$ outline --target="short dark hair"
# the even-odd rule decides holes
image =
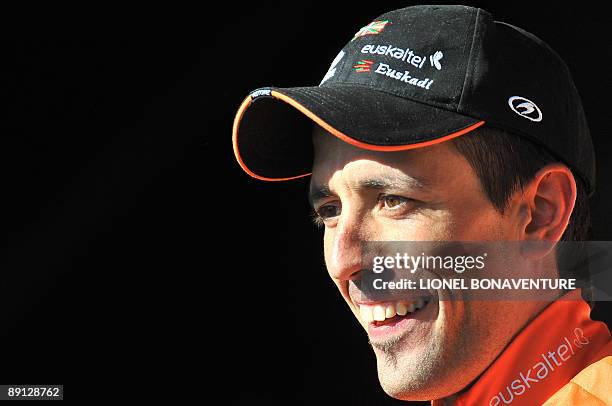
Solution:
[[[503,130],[485,125],[465,135],[453,139],[452,143],[459,152],[467,159],[480,181],[486,195],[499,212],[503,214],[514,192],[525,187],[534,177],[538,170],[550,163],[560,162],[542,147],[524,137],[515,135]],[[589,203],[585,183],[580,177],[575,176],[577,192],[575,204],[567,227],[562,236],[561,241],[588,241],[591,237],[591,224]],[[575,269],[574,277],[582,281],[590,282],[588,266]],[[583,289],[584,298],[591,298],[590,289]]]

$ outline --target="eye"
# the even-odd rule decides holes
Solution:
[[[314,209],[312,217],[313,222],[318,228],[329,227],[333,227],[335,223],[336,219],[341,213],[341,203],[339,200],[329,202],[319,207]]]
[[[391,210],[396,209],[407,203],[409,199],[402,197],[394,195],[382,195],[379,199],[383,202],[385,210],[386,209],[390,209]]]
[[[316,210],[317,214],[322,220],[326,220],[330,218],[336,217],[340,215],[341,209],[339,203],[330,203],[332,204],[327,204],[320,207]]]

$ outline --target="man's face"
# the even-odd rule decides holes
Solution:
[[[386,392],[393,397],[409,400],[442,398],[460,391],[484,371],[516,333],[544,304],[535,302],[467,301],[439,301],[434,297],[423,307],[384,325],[370,321],[360,308],[378,304],[363,302],[358,286],[361,269],[360,242],[365,241],[486,241],[497,240],[514,241],[519,239],[521,210],[509,210],[502,216],[487,198],[478,179],[467,160],[447,142],[423,148],[397,152],[376,152],[356,148],[317,128],[313,135],[315,155],[311,185],[311,198],[314,208],[325,224],[324,246],[326,266],[330,275],[357,319],[366,331],[377,358],[379,380]],[[399,308],[422,304],[407,301],[378,303],[391,313]]]

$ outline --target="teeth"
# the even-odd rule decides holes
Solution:
[[[386,308],[385,309],[385,317],[387,318],[391,318],[395,316],[396,314],[396,310],[394,305],[392,304],[387,304]]]
[[[397,314],[401,316],[405,316],[408,312],[408,306],[403,302],[398,302],[396,305],[396,310]]]
[[[363,306],[360,306],[360,312],[361,318],[365,323],[369,323],[373,321],[374,321],[373,315],[372,312],[373,308],[370,306],[361,305]]]
[[[400,301],[394,303],[388,302],[390,303],[371,305],[359,305],[360,317],[363,322],[367,324],[376,321],[383,321],[397,315],[404,316],[409,313],[412,313],[424,307],[429,301],[421,298],[410,302]]]
[[[384,321],[385,319],[385,306],[379,305],[375,305],[374,307],[373,316],[375,321]]]

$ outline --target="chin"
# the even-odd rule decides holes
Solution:
[[[391,381],[386,379],[380,379],[380,374],[379,376],[380,384],[385,393],[392,398],[404,401],[429,401],[433,399],[437,399],[445,397],[438,392],[437,387],[431,383],[424,385],[416,385],[412,386],[410,382],[406,382],[401,380],[395,380]]]
[[[406,359],[406,354],[392,354],[390,355],[379,350],[374,349],[377,359],[377,366],[378,378],[381,386],[385,393],[391,397],[396,399],[410,401],[426,401],[438,398],[437,393],[439,390],[439,381],[433,368],[428,367],[429,363],[424,360]],[[420,367],[415,367],[415,365],[420,365]]]
[[[460,373],[450,365],[454,364],[451,359],[446,359],[438,350],[442,350],[431,341],[429,351],[413,352],[406,348],[395,351],[383,351],[374,347],[374,351],[377,359],[377,371],[380,384],[385,393],[395,399],[407,401],[427,401],[449,397],[461,391],[470,381],[466,378],[472,374],[470,368],[462,368]]]

